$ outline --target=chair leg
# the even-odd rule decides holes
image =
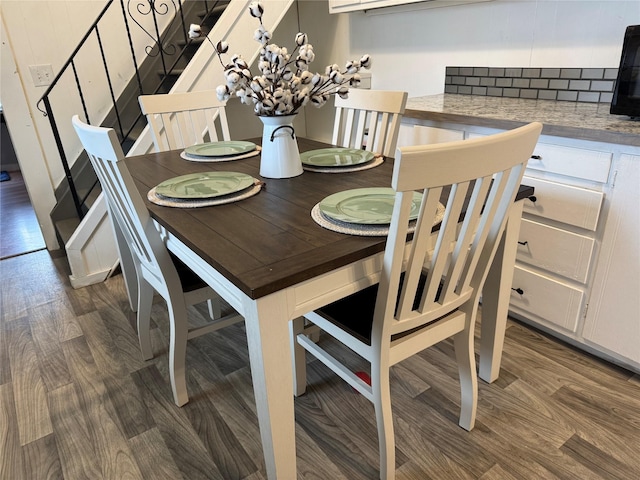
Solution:
[[[150,337],[150,318],[154,293],[154,288],[139,276],[138,287],[137,322],[137,328],[139,343],[143,359],[146,360],[153,358],[153,354]]]
[[[474,351],[473,322],[469,325],[453,337],[456,356],[459,371],[461,394],[461,410],[459,424],[461,427],[469,431],[474,427],[477,405],[477,377]]]
[[[184,301],[180,301],[176,303],[167,298],[167,306],[169,310],[170,326],[170,338],[169,361],[170,378],[174,401],[177,406],[182,406],[188,402],[188,395],[186,385],[186,368],[185,370],[188,324],[187,313]]]
[[[395,477],[395,442],[390,393],[389,374],[389,366],[382,367],[373,363],[371,373],[373,400],[376,416],[380,457],[380,480],[393,480]]]
[[[211,321],[222,317],[221,302],[219,297],[215,297],[215,298],[207,300],[208,310]]]
[[[297,335],[303,332],[305,321],[305,317],[298,317],[289,323],[292,357],[292,361],[294,369],[294,395],[299,396],[305,393],[307,384],[306,377],[306,351],[297,341]]]

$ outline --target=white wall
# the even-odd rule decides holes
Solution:
[[[108,0],[0,0],[0,9],[4,41],[3,45],[2,78],[12,80],[0,82],[0,99],[3,103],[5,116],[31,200],[43,230],[47,245],[50,249],[57,245],[49,214],[55,203],[52,191],[64,180],[64,173],[48,120],[37,108],[37,103],[47,87],[34,85],[29,69],[30,65],[51,64],[55,76],[106,4]],[[124,88],[134,71],[119,0],[116,0],[101,22],[100,35],[105,48],[113,86],[116,96]],[[112,107],[107,84],[95,34],[91,34],[90,49],[81,54],[77,66],[91,122],[97,125]],[[69,162],[73,162],[81,150],[81,146],[71,126],[70,116],[83,113],[72,74],[70,69],[51,97],[52,105]],[[136,55],[143,59],[146,34],[132,23],[132,33],[134,44],[139,46]],[[152,16],[137,17],[147,29],[153,30]],[[28,173],[38,172],[38,188],[31,184]],[[160,29],[170,19],[159,17]],[[15,62],[5,62],[11,56]],[[138,2],[132,2],[133,9]],[[18,95],[22,101],[15,101]]]
[[[345,60],[367,53],[372,55],[372,89],[408,90],[410,97],[442,93],[444,89],[445,66],[540,67],[618,67],[625,27],[640,23],[640,1],[496,0],[486,3],[399,12],[379,9],[380,15],[358,12],[329,15],[326,1],[302,0],[299,7],[301,28],[309,35],[317,55],[314,64],[316,71],[328,63],[343,64]],[[315,117],[327,117],[326,113],[308,111],[307,118],[309,132],[326,123],[326,118],[317,122]]]

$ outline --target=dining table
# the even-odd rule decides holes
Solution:
[[[259,177],[260,154],[233,161],[206,162],[185,160],[178,150],[127,157],[125,161],[154,221],[165,239],[167,248],[193,270],[227,302],[244,317],[252,378],[267,476],[271,480],[296,479],[296,459],[294,405],[294,376],[290,335],[290,321],[307,313],[373,284],[379,280],[386,236],[364,236],[340,233],[322,227],[312,217],[311,212],[315,205],[329,195],[350,189],[374,187],[390,187],[394,160],[386,157],[377,167],[344,173],[306,172],[293,178],[273,179]],[[483,290],[479,356],[479,376],[487,382],[495,381],[499,372],[523,202],[533,194],[533,188],[522,185],[510,211],[506,228]],[[159,205],[148,200],[148,192],[163,181],[182,175],[216,171],[246,173],[262,182],[259,193],[235,202],[199,208],[179,208]],[[330,147],[325,143],[297,137],[300,152]],[[261,139],[249,139],[260,146]]]

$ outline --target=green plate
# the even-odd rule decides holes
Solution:
[[[247,174],[235,172],[207,172],[180,176],[170,179],[163,182],[156,187],[156,193],[167,198],[190,199],[201,199],[212,198],[237,192],[254,185],[254,178]]]
[[[256,144],[245,141],[222,141],[218,142],[214,142],[195,145],[185,148],[185,154],[204,157],[222,157],[239,155],[250,152],[256,149]]]
[[[328,217],[340,221],[355,224],[389,224],[391,220],[395,198],[395,191],[391,188],[377,187],[375,188],[363,188],[344,191],[331,195],[322,200],[319,205],[320,211]],[[415,220],[418,215],[422,197],[421,193],[415,191],[410,219]]]
[[[306,165],[322,167],[329,167],[352,166],[368,162],[374,159],[374,153],[369,151],[344,148],[325,148],[304,152],[300,154],[302,163]]]

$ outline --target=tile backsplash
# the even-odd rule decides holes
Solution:
[[[523,68],[447,66],[445,78],[445,93],[535,99],[555,100],[594,103],[611,103],[618,68]]]

